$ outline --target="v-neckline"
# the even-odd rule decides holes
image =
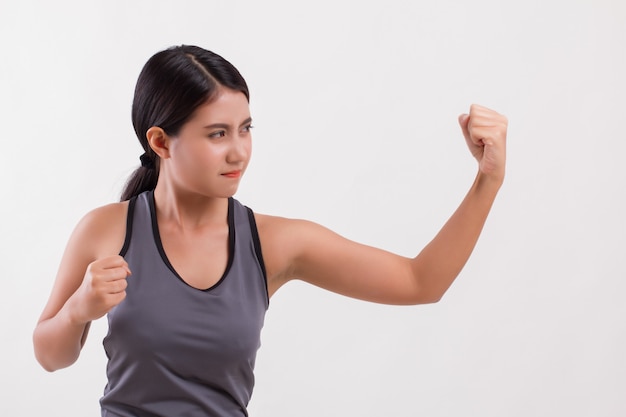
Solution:
[[[220,279],[214,284],[208,288],[204,289],[195,287],[191,285],[180,276],[169,260],[163,246],[158,225],[155,199],[154,196],[154,190],[149,192],[148,199],[152,224],[152,229],[156,246],[163,261],[168,268],[174,275],[174,276],[188,287],[197,291],[208,292],[219,286],[226,278],[232,266],[235,253],[235,232],[234,209],[234,202],[232,197],[228,198],[227,222],[228,224],[228,258],[226,267]]]

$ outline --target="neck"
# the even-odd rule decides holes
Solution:
[[[168,186],[165,182],[159,181],[155,189],[154,194],[157,216],[160,222],[164,222],[182,229],[195,229],[216,224],[222,224],[226,221],[228,212],[228,198],[224,197],[211,197],[205,196]]]

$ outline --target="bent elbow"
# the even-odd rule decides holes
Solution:
[[[39,352],[35,347],[35,357],[37,361],[44,370],[51,373],[69,366],[76,361],[75,360],[62,362],[55,361],[43,352]]]
[[[439,303],[442,297],[433,297],[423,304],[434,304]]]
[[[43,336],[38,333],[36,328],[33,337],[33,349],[35,358],[43,369],[48,372],[53,372],[69,366],[77,360],[78,355],[71,355],[67,357],[63,355],[55,357],[53,353],[53,347],[46,344],[44,340],[41,340]]]
[[[442,295],[436,296],[432,296],[426,297],[420,300],[419,304],[434,304],[438,303],[441,299],[443,294]]]
[[[48,359],[43,351],[39,349],[35,339],[35,337],[33,341],[34,355],[36,360],[43,369],[48,372],[54,372],[60,368],[54,366]]]
[[[48,372],[51,373],[59,369],[60,368],[53,367],[49,364],[44,361],[40,360],[39,357],[38,358],[36,354],[37,360],[38,362],[43,369]]]
[[[421,291],[417,297],[412,304],[420,305],[424,304],[434,304],[439,302],[443,297],[447,290],[442,291]]]
[[[45,353],[44,349],[39,348],[37,341],[36,333],[33,337],[33,347],[34,355],[36,360],[43,369],[48,372],[53,372],[59,369],[59,367],[55,367],[47,357]]]

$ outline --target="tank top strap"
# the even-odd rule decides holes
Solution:
[[[252,249],[252,257],[255,258],[260,269],[267,302],[269,305],[269,296],[267,284],[267,277],[266,270],[262,254],[261,245],[255,218],[254,213],[250,208],[240,203],[237,199],[231,198],[233,214],[235,226],[235,256],[246,253],[244,247]]]

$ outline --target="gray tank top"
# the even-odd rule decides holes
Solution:
[[[247,416],[246,408],[254,385],[253,370],[265,314],[269,303],[265,273],[255,221],[252,211],[231,197],[228,203],[229,246],[228,263],[222,278],[208,290],[199,290],[186,284],[171,265],[162,247],[157,222],[153,192],[145,192],[129,202],[126,238],[121,254],[129,264],[132,274],[128,279],[126,299],[108,313],[109,331],[103,342],[108,359],[107,371],[108,381],[101,402],[102,417],[175,417],[236,417]]]

